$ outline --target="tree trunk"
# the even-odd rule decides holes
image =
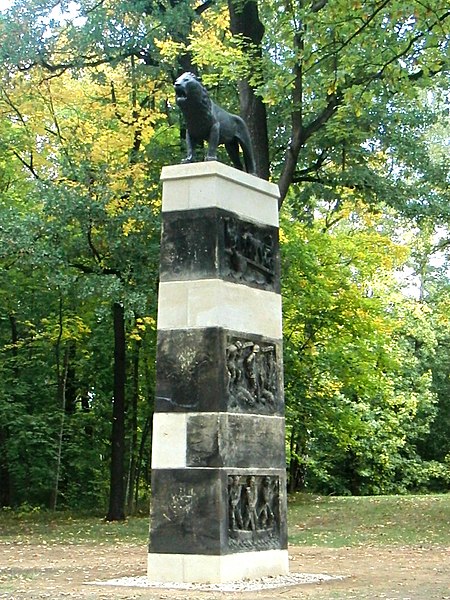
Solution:
[[[55,470],[55,481],[50,498],[50,509],[54,511],[56,510],[59,487],[63,436],[65,420],[66,399],[65,396],[65,382],[67,371],[68,352],[66,347],[65,357],[63,366],[61,363],[61,344],[64,330],[63,327],[63,302],[61,292],[59,298],[58,323],[59,329],[57,339],[55,345],[56,379],[57,386],[56,401],[58,407],[60,407],[60,424],[58,434],[57,456]]]
[[[306,455],[306,445],[304,440],[299,439],[300,435],[298,431],[293,427],[290,438],[290,458],[288,468],[288,492],[292,493],[303,490],[305,486],[306,470],[305,463],[299,459],[300,456],[305,457]]]
[[[11,486],[11,480],[8,457],[8,439],[9,437],[7,424],[0,426],[0,507],[7,506],[11,506],[12,499]],[[18,357],[17,346],[19,340],[16,316],[11,313],[8,315],[9,319],[11,332],[11,351],[13,360],[12,365],[13,376],[16,384],[19,377]],[[13,395],[14,386],[11,391]],[[15,401],[13,396],[12,401]]]
[[[6,428],[0,426],[0,507],[7,507],[11,506],[11,486],[9,468],[7,447],[8,443],[8,437]]]
[[[125,461],[125,319],[123,306],[116,302],[113,307],[114,335],[114,390],[112,424],[111,453],[111,465],[109,507],[106,519],[110,521],[119,521],[125,519],[125,492],[124,477],[125,471],[124,467]]]
[[[135,341],[132,364],[133,373],[132,377],[133,379],[131,405],[131,431],[130,454],[127,491],[127,510],[128,514],[133,514],[134,510],[134,492],[136,476],[136,457],[138,449],[138,409],[139,387],[139,369],[140,347],[140,341]]]
[[[139,447],[139,451],[137,459],[136,468],[135,486],[134,493],[134,503],[135,507],[138,506],[139,494],[139,484],[141,477],[142,470],[142,466],[144,461],[144,456],[146,441],[151,429],[152,416],[150,414],[146,419],[142,433]]]
[[[76,382],[77,373],[75,368],[76,352],[76,343],[72,340],[68,347],[68,356],[65,389],[66,402],[65,403],[66,415],[72,415],[76,413],[77,397],[77,380]]]
[[[261,97],[257,95],[247,80],[240,80],[239,87],[241,113],[249,128],[254,150],[257,175],[262,178],[268,180],[270,167],[266,108]],[[239,0],[228,0],[230,19],[230,29],[233,35],[242,36],[244,40],[243,49],[248,55],[249,61],[252,65],[252,77],[262,75],[261,64],[262,53],[261,44],[264,33],[264,27],[259,17],[257,0],[247,0],[243,3]]]
[[[63,445],[66,410],[66,387],[69,356],[69,347],[66,347],[62,371],[58,364],[58,383],[57,387],[58,391],[58,396],[57,400],[60,406],[61,415],[60,416],[60,425],[58,435],[57,462],[55,471],[55,485],[51,495],[50,506],[51,510],[55,511],[57,507],[60,480],[62,453]]]

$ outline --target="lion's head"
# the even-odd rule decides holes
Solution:
[[[206,107],[210,104],[210,99],[207,91],[204,87],[199,79],[191,72],[186,72],[177,78],[174,84],[177,104],[182,110],[185,105],[198,104]]]

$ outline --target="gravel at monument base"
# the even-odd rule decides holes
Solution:
[[[263,590],[305,584],[319,583],[343,578],[339,576],[331,576],[324,574],[315,574],[293,573],[288,575],[272,577],[265,577],[254,580],[223,584],[196,584],[166,583],[152,582],[146,576],[136,577],[126,577],[104,581],[96,581],[88,583],[91,585],[105,585],[123,587],[153,588],[186,590],[195,591],[243,592]]]

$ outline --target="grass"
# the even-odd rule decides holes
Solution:
[[[298,494],[289,499],[289,539],[292,544],[299,545],[338,547],[364,545],[450,545],[450,494],[444,495],[353,497],[324,497]]]
[[[97,516],[78,515],[75,513],[42,511],[26,514],[17,514],[12,511],[0,511],[0,542],[4,541],[20,543],[55,544],[78,544],[111,545],[120,543],[141,544],[146,545],[148,541],[149,519],[142,517],[132,517],[123,522],[108,522]]]
[[[435,496],[326,497],[298,494],[289,498],[288,518],[290,543],[297,545],[338,547],[365,545],[450,545],[450,494]],[[25,513],[5,510],[0,512],[0,541],[6,542],[48,544],[52,543],[109,545],[123,543],[146,545],[148,540],[148,517],[133,517],[122,523],[109,523],[98,517],[65,513],[54,513],[43,511]]]

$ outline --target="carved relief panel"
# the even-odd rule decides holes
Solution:
[[[160,274],[162,281],[197,279],[216,277],[266,290],[279,292],[280,287],[279,276],[279,255],[278,232],[276,228],[243,221],[232,214],[220,209],[205,209],[197,211],[183,211],[165,214],[163,218],[161,249]]]
[[[280,517],[279,504],[280,482],[277,476],[263,475],[235,475],[228,475],[228,524],[229,544],[231,549],[246,549],[250,548],[265,549],[279,547],[280,541]]]
[[[257,411],[272,412],[276,409],[279,402],[280,388],[280,369],[277,357],[277,347],[273,344],[258,342],[236,337],[229,337],[227,341],[226,356],[227,391],[230,408],[238,408],[245,411],[254,409]]]
[[[158,347],[156,397],[156,411],[226,411],[272,415],[283,413],[282,366],[281,343],[257,336],[242,336],[227,332],[220,328],[209,328],[201,330],[184,330],[162,331],[158,332]]]
[[[276,282],[276,266],[277,240],[273,233],[270,229],[262,228],[250,223],[245,223],[231,217],[224,217],[224,247],[225,263],[228,270],[227,274],[236,280],[250,284],[255,284],[264,288],[274,289]]]

